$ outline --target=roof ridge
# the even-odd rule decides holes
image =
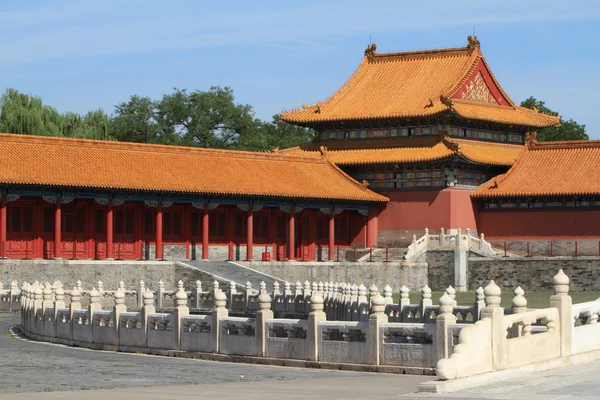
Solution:
[[[300,161],[307,161],[314,162],[316,158],[292,154],[281,154],[281,151],[276,153],[264,151],[265,152],[257,152],[242,150],[221,149],[186,146],[157,144],[87,139],[46,136],[40,136],[28,134],[18,134],[0,133],[0,141],[29,144],[39,144],[81,147],[100,148],[107,148],[113,150],[181,154],[203,154],[224,157],[259,158],[264,158],[284,160],[294,159]]]
[[[529,141],[529,150],[563,149],[588,148],[600,148],[600,140],[577,140],[555,141],[539,142],[535,140]]]
[[[507,146],[520,147],[524,146],[522,144],[510,143],[505,143],[489,141],[483,141],[475,139],[460,137],[454,137],[453,136],[452,141],[467,142],[470,144],[480,145],[491,146],[503,146],[501,147]]]

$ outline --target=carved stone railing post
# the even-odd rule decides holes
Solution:
[[[506,353],[505,349],[506,341],[506,330],[503,323],[504,309],[500,307],[501,299],[501,289],[492,279],[484,289],[484,299],[486,307],[481,311],[481,319],[490,318],[492,325],[492,356],[493,368],[496,370],[500,370],[505,369],[506,363]]]
[[[117,290],[114,294],[113,319],[113,323],[116,343],[114,344],[118,346],[120,343],[119,334],[120,336],[120,314],[126,312],[127,309],[124,303],[125,299],[125,294],[122,290]],[[142,298],[145,291],[142,293],[138,292],[138,298]]]
[[[229,285],[229,289],[227,295],[228,299],[228,303],[227,303],[229,308],[233,309],[234,300],[237,293],[237,287],[235,282],[230,280]]]
[[[43,298],[43,293],[42,288],[38,285],[33,292],[33,314],[32,312],[33,318],[32,329],[35,333],[40,334],[39,328],[41,324],[38,323],[39,319],[41,318]]]
[[[143,306],[143,301],[142,297],[144,292],[145,292],[145,282],[142,280],[140,280],[137,292],[137,307],[140,308]]]
[[[431,290],[427,285],[422,288],[421,292],[420,311],[421,318],[424,318],[426,314],[427,308],[431,307],[432,305],[432,299],[431,301],[432,294]]]
[[[43,335],[46,330],[44,326],[47,323],[46,318],[47,309],[53,307],[53,292],[50,283],[46,283],[46,284],[42,292],[43,293],[43,297],[41,314],[41,318],[39,321],[42,323],[38,325],[42,329],[40,333]]]
[[[188,301],[188,296],[185,291],[183,281],[179,279],[178,284],[178,289],[174,296],[176,304],[174,319],[174,329],[176,349],[179,351],[181,343],[180,341],[181,337],[181,326],[182,318],[189,315],[189,309],[187,305]]]
[[[73,287],[70,294],[69,320],[70,321],[69,330],[69,339],[72,340],[73,338],[73,326],[74,324],[73,319],[74,311],[80,309],[81,309],[81,292],[77,287]]]
[[[403,311],[405,307],[410,305],[409,290],[409,288],[404,285],[400,288],[399,309],[400,317],[401,319],[403,315]]]
[[[95,287],[89,292],[90,302],[88,308],[88,312],[89,324],[91,332],[91,337],[94,338],[94,316],[95,312],[101,310],[100,298],[100,294]]]
[[[358,299],[357,297],[358,313],[359,313],[358,318],[359,321],[364,322],[368,321],[369,311],[370,306],[369,301],[367,298],[367,289],[362,283],[358,288]],[[373,291],[369,292],[373,294]],[[374,287],[374,285],[371,286]],[[373,296],[375,295],[370,295]]]
[[[368,352],[368,363],[372,365],[380,365],[381,343],[381,337],[380,332],[381,324],[388,323],[388,317],[385,313],[385,299],[377,292],[371,299],[371,313],[368,318],[368,332],[367,336]]]
[[[448,329],[450,325],[456,324],[456,317],[453,313],[454,305],[454,301],[446,291],[440,298],[439,301],[440,312],[436,319],[436,347],[438,360],[449,357],[451,348],[453,344],[452,342],[453,338]]]
[[[62,308],[65,308],[65,303],[64,299],[65,297],[65,293],[61,285],[55,290],[54,311],[54,327],[55,337],[57,334],[58,314],[58,310]]]
[[[202,292],[202,285],[200,280],[195,281],[195,286],[192,290],[192,297],[193,301],[192,306],[193,308],[198,309],[200,308],[200,300]]]
[[[156,308],[154,304],[154,295],[148,288],[142,295],[144,305],[141,310],[142,338],[143,336],[143,347],[146,347],[148,343],[148,319],[149,315],[156,312]],[[162,294],[158,293],[156,294],[161,297],[158,298],[162,298]],[[160,282],[159,284],[159,291],[160,289]],[[163,288],[164,290],[164,283]]]
[[[473,313],[473,321],[475,322],[480,320],[481,318],[481,312],[485,306],[484,295],[484,290],[480,285],[476,291],[476,296],[474,304]]]
[[[443,227],[440,230],[439,241],[439,245],[440,247],[444,247],[445,245],[445,231]]]
[[[452,300],[453,302],[453,307],[455,307],[457,306],[456,295],[456,289],[455,289],[451,286],[449,286],[445,291]]]
[[[212,341],[212,353],[219,353],[220,351],[221,319],[228,317],[228,310],[226,307],[227,300],[227,296],[223,292],[219,291],[219,292],[215,294],[215,307],[212,312],[212,324],[211,329]]]
[[[266,346],[268,334],[267,321],[274,319],[274,314],[271,308],[272,297],[264,290],[258,297],[259,309],[256,314],[256,328],[257,350],[257,357],[266,357]]]
[[[519,285],[514,291],[514,296],[512,300],[511,309],[511,313],[514,314],[523,313],[527,312],[527,300],[524,296],[525,293]]]
[[[391,286],[387,285],[386,285],[383,290],[384,294],[384,301],[385,305],[389,305],[393,304],[393,300],[392,295],[393,295]]]
[[[307,339],[307,343],[308,361],[318,361],[319,357],[319,331],[318,327],[320,322],[328,320],[323,309],[323,297],[317,294],[311,298],[311,311],[308,316]]]
[[[16,281],[12,281],[10,285],[9,299],[10,301],[10,310],[15,312],[16,308],[16,304],[15,299],[20,293],[20,291],[18,287],[18,282]]]
[[[561,355],[563,358],[572,354],[573,323],[572,316],[572,300],[569,294],[569,279],[561,268],[553,278],[554,290],[555,294],[550,297],[550,307],[556,307],[559,311],[559,326],[561,349]]]
[[[163,307],[163,301],[165,290],[165,285],[163,281],[164,280],[159,280],[157,293],[156,294],[156,305],[159,309]]]

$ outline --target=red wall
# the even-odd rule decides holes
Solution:
[[[551,237],[556,238],[579,237],[600,237],[600,209],[550,209],[540,210],[532,209],[510,210],[497,210],[481,209],[477,214],[477,221],[479,232],[484,233],[487,239],[520,238],[532,238]]]
[[[431,189],[387,192],[381,193],[391,199],[386,208],[382,211],[379,217],[379,230],[422,230],[426,228],[438,230],[442,227],[447,228],[465,228],[476,229],[476,224],[470,197],[472,189],[454,188],[447,188],[440,190]]]

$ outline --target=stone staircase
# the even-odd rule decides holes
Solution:
[[[211,276],[222,284],[227,282],[234,281],[240,288],[244,287],[246,282],[250,282],[253,289],[258,290],[260,283],[264,281],[266,283],[268,290],[272,290],[273,285],[275,281],[279,282],[281,288],[283,289],[284,280],[265,274],[235,263],[226,261],[212,261],[195,260],[191,261],[177,261],[177,264],[183,267],[189,268]]]

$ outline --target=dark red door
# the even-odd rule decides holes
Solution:
[[[137,244],[135,237],[135,221],[136,215],[134,206],[123,206],[113,211],[114,219],[114,251],[116,259],[138,259]]]
[[[34,253],[34,235],[33,231],[34,221],[33,222],[34,214],[33,212],[34,208],[32,202],[23,202],[9,205],[7,212],[7,234],[6,255],[10,258],[32,258]]]
[[[70,207],[64,206],[61,215],[61,249],[63,258],[78,259],[83,259],[88,258],[87,247],[88,246],[86,230],[87,225],[86,208],[86,204],[78,204]]]

